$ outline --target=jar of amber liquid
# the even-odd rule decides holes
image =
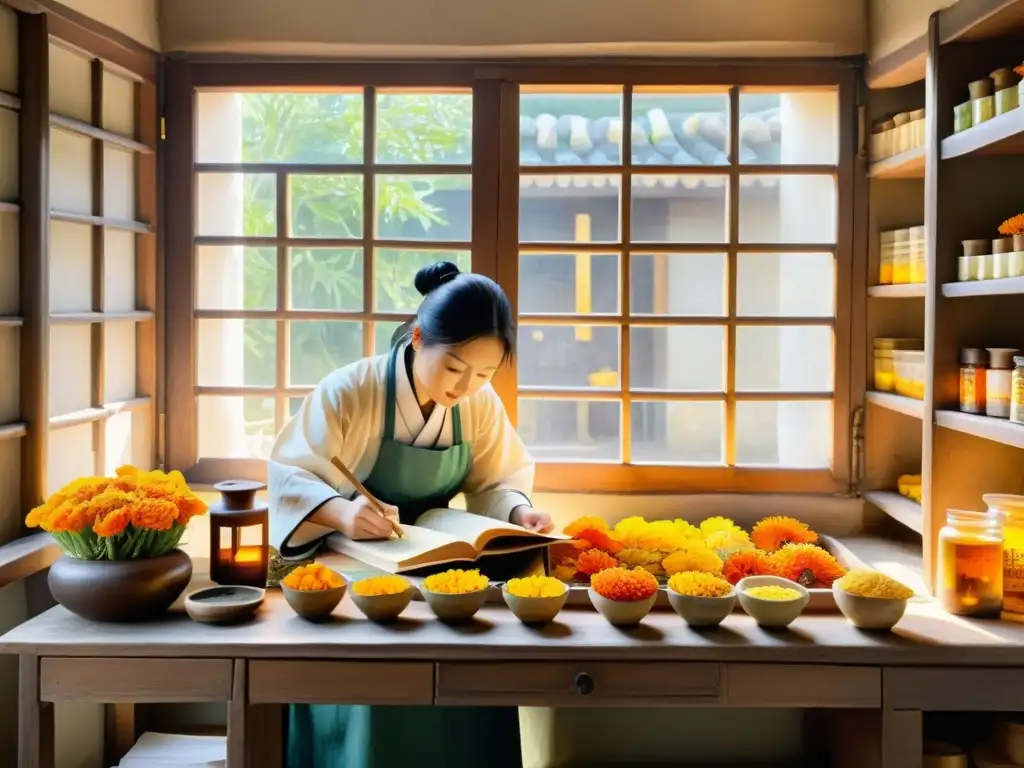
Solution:
[[[961,349],[961,364],[959,380],[959,407],[962,412],[974,414],[984,414],[986,409],[986,369],[988,362],[987,350],[974,348]]]
[[[1017,423],[1024,424],[1024,357],[1020,356],[1014,356],[1014,363],[1015,366],[1012,374],[1011,383],[1011,398],[1010,421]]]
[[[987,494],[982,497],[990,512],[1000,517],[1002,521],[1003,553],[1003,591],[1002,618],[1024,622],[1024,496],[1005,494]]]
[[[948,510],[946,524],[939,532],[938,579],[936,595],[943,608],[952,614],[981,617],[999,617],[1003,595],[1003,532],[999,514],[993,511],[983,512]]]

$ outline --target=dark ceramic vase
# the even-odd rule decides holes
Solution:
[[[86,619],[103,622],[121,622],[142,621],[155,618],[165,613],[186,588],[192,576],[192,562],[184,552],[177,549],[160,557],[121,561],[91,561],[62,556],[49,568],[48,585],[55,600],[70,611]]]

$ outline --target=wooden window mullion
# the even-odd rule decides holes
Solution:
[[[104,384],[105,354],[105,322],[101,320],[91,324],[91,404],[93,408],[102,408],[105,400]],[[92,312],[103,314],[105,307],[105,227],[98,222],[91,225],[92,249]],[[105,146],[103,140],[95,137],[90,139],[92,167],[92,214],[100,220],[104,218],[105,170]],[[94,57],[91,61],[91,124],[98,129],[103,129],[104,67],[102,60]],[[99,419],[92,423],[94,462],[94,473],[100,477],[106,472],[106,419]]]
[[[728,220],[727,277],[727,326],[725,422],[725,465],[731,467],[736,465],[737,424],[736,375],[737,363],[736,358],[738,273],[738,261],[740,186],[739,164],[740,142],[740,88],[734,85],[729,92],[729,167],[727,203]]]
[[[620,311],[625,318],[620,327],[619,355],[620,385],[622,396],[620,407],[621,440],[621,462],[627,465],[631,463],[632,420],[630,382],[631,328],[630,324],[631,306],[632,177],[632,137],[633,85],[626,85],[622,92],[622,110],[621,153],[622,169],[620,193],[621,218],[620,223],[620,238],[622,247],[620,258]]]
[[[375,323],[369,319],[375,309],[374,270],[374,249],[376,213],[376,106],[376,87],[370,86],[364,89],[363,116],[363,133],[364,157],[363,180],[363,221],[362,244],[363,274],[362,342],[364,356],[371,356],[374,352]]]
[[[276,251],[276,306],[278,313],[290,309],[290,255],[289,246],[283,241],[291,234],[290,209],[289,177],[287,173],[281,172],[276,175],[276,214],[278,245]],[[280,393],[288,388],[290,380],[289,364],[290,356],[290,322],[286,319],[277,319],[276,324],[275,384],[277,391],[274,400],[274,425],[275,433],[281,429],[287,420],[289,410],[287,397]]]

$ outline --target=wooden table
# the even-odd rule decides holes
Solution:
[[[433,619],[424,603],[414,602],[396,626],[379,627],[363,619],[347,597],[328,623],[311,625],[295,616],[278,591],[272,589],[257,619],[245,625],[218,628],[196,624],[177,611],[161,621],[136,625],[96,625],[55,607],[0,637],[0,652],[20,655],[19,768],[52,766],[52,702],[228,702],[229,766],[281,766],[281,706],[290,703],[582,706],[781,707],[869,711],[857,727],[863,751],[848,765],[914,768],[920,765],[923,710],[1024,710],[1024,627],[1007,623],[966,621],[944,615],[929,602],[912,603],[896,632],[882,635],[859,632],[838,616],[802,616],[788,631],[763,630],[738,612],[716,630],[692,631],[673,613],[652,613],[638,629],[616,630],[593,610],[566,610],[554,624],[541,628],[524,627],[505,608],[487,607],[468,626],[448,627]]]

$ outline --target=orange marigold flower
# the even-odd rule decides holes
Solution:
[[[594,516],[584,516],[575,520],[564,529],[563,533],[571,537],[577,537],[580,532],[587,530],[595,530],[603,532],[609,532],[609,525],[601,518]]]
[[[149,498],[136,500],[129,506],[131,523],[135,528],[145,528],[158,531],[164,531],[169,530],[178,518],[178,507],[171,501],[164,499]]]
[[[634,602],[647,599],[654,595],[658,588],[657,578],[642,568],[628,569],[617,567],[604,570],[591,577],[591,585],[598,594],[610,600]]]
[[[815,543],[818,539],[818,534],[813,531],[804,523],[794,518],[782,516],[773,516],[761,520],[754,527],[751,534],[751,540],[757,548],[772,553],[788,543]]]
[[[816,545],[804,543],[800,544],[788,544],[770,556],[777,574],[808,587],[815,585],[830,587],[834,581],[844,575],[846,571],[831,554]]]
[[[115,536],[123,532],[126,528],[130,520],[129,512],[123,508],[117,508],[96,519],[93,525],[93,530],[98,536],[105,537]]]
[[[1018,214],[1001,223],[998,228],[999,233],[1005,236],[1009,236],[1024,233],[1024,214]]]
[[[622,550],[623,545],[617,541],[613,539],[605,532],[594,529],[586,529],[578,532],[578,538],[586,542],[592,547],[614,554]]]
[[[619,563],[616,559],[607,553],[599,549],[590,549],[580,554],[576,562],[576,567],[579,572],[589,575],[596,574],[604,570],[616,567]]]
[[[750,550],[743,550],[734,553],[725,560],[722,571],[724,578],[732,584],[736,584],[745,577],[755,575],[774,575],[774,567],[770,559],[762,552]]]

